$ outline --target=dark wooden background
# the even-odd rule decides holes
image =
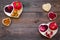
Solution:
[[[11,18],[12,22],[10,26],[8,27],[3,26],[1,22],[3,18],[4,18],[8,17],[4,14],[3,9],[4,6],[13,2],[13,1],[17,1],[15,0],[0,0],[0,40],[60,40],[60,0],[18,0],[21,1],[23,3],[24,9],[22,14],[19,19],[15,19]],[[56,20],[53,20],[57,22],[58,26],[59,29],[57,33],[53,38],[49,39],[41,35],[38,31],[38,25],[44,22],[47,22],[45,23],[50,22],[47,16],[47,14],[48,12],[43,11],[41,7],[43,3],[44,4],[45,3],[51,3],[52,7],[50,11],[53,11],[57,13],[57,15],[58,15]]]

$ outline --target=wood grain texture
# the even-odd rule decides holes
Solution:
[[[60,0],[18,0],[21,1],[23,3],[24,9],[22,14],[19,19],[17,19],[11,18],[12,22],[10,26],[8,27],[3,26],[1,22],[3,18],[4,18],[8,17],[4,14],[3,9],[4,6],[13,2],[13,1],[17,1],[15,0],[0,0],[0,33],[1,37],[0,35],[0,40],[60,40],[60,27],[59,27],[59,31],[58,32],[52,39],[48,39],[40,34],[38,31],[38,25],[44,22],[47,22],[45,23],[50,22],[47,16],[47,13],[49,12],[44,12],[46,11],[42,10],[41,6],[43,5],[41,4],[47,3],[48,3],[48,2],[52,4],[52,7],[50,11],[53,11],[57,13],[57,15],[58,15],[56,20],[53,20],[57,22],[58,26],[59,26],[60,26]]]

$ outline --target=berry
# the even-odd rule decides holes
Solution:
[[[13,6],[7,6],[9,7],[5,7],[5,11],[9,13],[11,13],[13,9]]]
[[[53,35],[53,31],[49,31],[45,33],[48,38],[52,37],[50,36]]]
[[[51,22],[49,26],[50,29],[52,30],[56,30],[58,28],[58,24],[57,26],[56,22]]]
[[[17,1],[13,2],[13,5],[15,9],[20,10],[22,7],[22,3]]]
[[[47,31],[46,34],[46,35],[49,39],[50,37],[50,33],[49,35]]]
[[[52,12],[48,13],[48,16],[50,20],[54,20],[57,16],[56,13]]]
[[[48,28],[48,26],[46,25],[41,25],[39,29],[41,32],[45,32]]]

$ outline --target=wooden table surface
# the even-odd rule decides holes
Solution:
[[[24,9],[22,15],[18,18],[20,19],[17,19],[11,18],[12,22],[10,26],[8,27],[3,26],[1,22],[2,20],[3,19],[7,17],[9,17],[5,15],[3,11],[3,8],[4,6],[9,4],[13,2],[14,1],[16,0],[0,0],[0,40],[60,40],[60,0],[18,0],[21,1],[23,3]],[[51,22],[50,21],[47,16],[47,13],[49,12],[45,12],[41,7],[43,3],[44,4],[45,3],[51,3],[52,7],[50,11],[52,11],[56,13],[58,14],[56,15],[58,15],[56,20],[53,20],[57,22],[58,26],[59,29],[57,33],[53,38],[49,39],[43,36],[38,32],[38,28],[39,24],[46,22],[45,23]]]

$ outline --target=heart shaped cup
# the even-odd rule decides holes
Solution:
[[[43,10],[48,12],[51,8],[51,4],[49,3],[45,3],[47,4],[43,4],[42,7]]]
[[[57,17],[57,13],[51,12],[48,13],[48,18],[51,20],[55,20]]]
[[[58,29],[58,27],[56,30],[51,30],[49,27],[49,25],[51,22],[47,23],[48,24],[44,23],[43,23],[39,25],[38,29],[40,33],[44,36],[48,38],[51,38],[57,33]],[[45,31],[43,33],[40,29],[41,25],[47,25],[48,27],[49,28]],[[46,32],[50,33],[52,31],[54,33],[48,37],[46,34]]]
[[[11,22],[11,19],[9,18],[5,18],[2,20],[2,24],[6,26],[10,26]]]
[[[17,15],[18,14],[17,16],[13,16],[11,15],[15,13],[13,13],[14,11],[13,3],[10,4],[5,6],[4,8],[4,12],[7,16],[15,18],[19,18],[19,17],[21,14],[23,10],[23,4],[22,7],[19,11],[18,9]],[[11,12],[12,13],[6,12],[5,8],[9,6],[12,6],[13,8]]]

